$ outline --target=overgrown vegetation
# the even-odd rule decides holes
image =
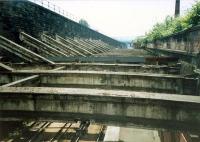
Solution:
[[[198,1],[184,16],[175,18],[168,16],[166,17],[164,22],[162,23],[158,23],[154,25],[151,31],[147,33],[144,37],[140,37],[135,40],[136,44],[142,45],[148,42],[150,42],[163,37],[176,33],[189,28],[197,25],[200,24],[200,1]]]
[[[79,20],[79,24],[80,24],[84,26],[89,28],[90,27],[87,21],[83,19],[81,19]]]

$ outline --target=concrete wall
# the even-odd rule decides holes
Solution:
[[[168,49],[164,51],[167,55],[177,56],[182,60],[186,61],[195,65],[199,68],[200,68],[200,24],[199,26],[193,27],[183,31],[166,37],[156,40],[152,42],[147,43],[146,47],[149,48],[157,49],[159,53],[160,52],[162,51],[158,49]],[[171,51],[169,54],[167,52],[170,50],[174,51],[173,52],[173,55]],[[161,52],[163,53],[163,51]]]
[[[38,37],[40,33],[44,32],[45,31],[50,34],[55,35],[53,34],[57,34],[61,36],[88,38],[99,39],[114,46],[120,46],[123,44],[122,43],[95,31],[91,29],[87,28],[60,15],[47,9],[33,3],[25,0],[21,1],[8,1],[4,0],[6,1],[0,1],[0,31],[1,35],[5,36],[10,39],[16,41],[18,41],[18,32],[21,30],[35,37]]]
[[[200,26],[196,26],[196,27],[191,28],[181,32],[165,37],[161,39],[156,40],[153,42],[147,44],[147,47],[152,48],[161,48],[177,50],[185,51],[189,53],[199,53],[200,49]]]

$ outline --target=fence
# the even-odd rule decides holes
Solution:
[[[64,10],[58,6],[57,6],[54,4],[46,0],[27,0],[30,1],[39,5],[46,8],[59,14],[78,23],[81,18],[78,17],[73,15],[73,14],[70,13]]]

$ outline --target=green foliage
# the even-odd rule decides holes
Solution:
[[[186,29],[197,25],[200,24],[200,2],[198,1],[184,16],[175,18],[168,16],[166,17],[164,22],[162,23],[158,23],[153,26],[152,30],[147,33],[143,38],[140,38],[136,39],[136,43],[141,45],[155,40],[163,37],[168,36],[175,33],[179,32]]]
[[[86,27],[89,27],[89,25],[87,21],[83,19],[81,19],[80,21],[79,19],[79,24],[80,24]]]

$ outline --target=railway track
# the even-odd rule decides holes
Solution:
[[[102,141],[105,134],[105,132],[106,126],[102,125],[92,124],[88,121],[69,122],[65,123],[65,122],[60,123],[54,122],[46,122],[48,121],[43,122],[37,121],[33,121],[35,122],[24,122],[24,127],[18,128],[20,127],[17,127],[13,128],[13,132],[11,133],[10,138],[1,138],[0,141],[9,142],[60,142],[64,141],[71,142],[98,142]],[[13,134],[17,132],[18,132],[18,135],[13,136],[15,135]]]

